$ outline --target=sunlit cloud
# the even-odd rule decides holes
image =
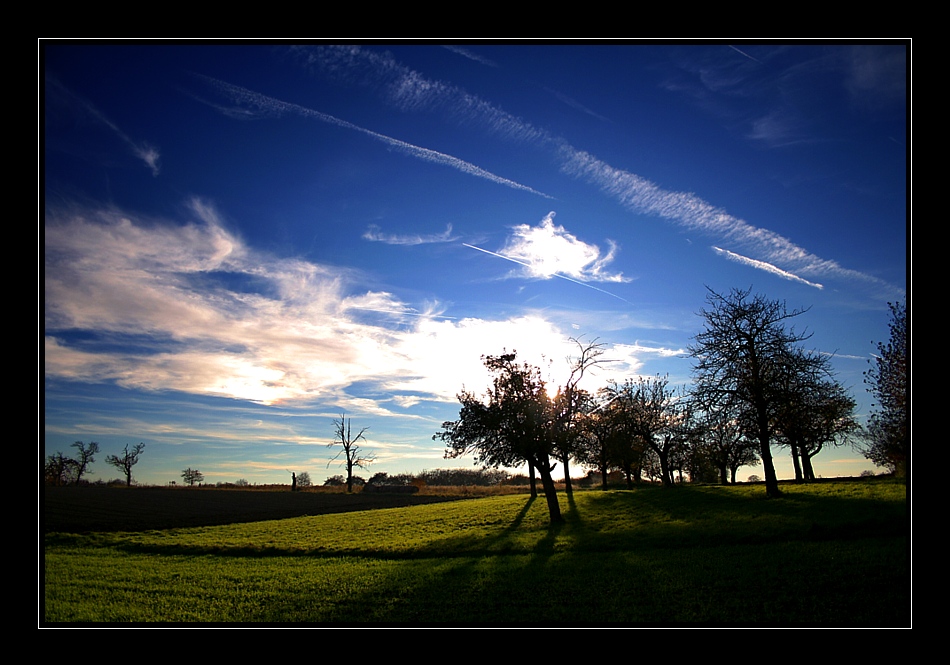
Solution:
[[[403,235],[383,233],[379,226],[371,224],[362,237],[367,240],[394,245],[415,245],[451,242],[457,239],[452,233],[452,225],[448,224],[444,232],[437,234],[405,234]]]
[[[598,247],[579,240],[553,221],[555,213],[550,211],[535,227],[524,224],[515,226],[512,233],[501,253],[524,264],[532,277],[549,278],[557,274],[565,275],[576,280],[606,282],[630,282],[620,273],[611,274],[605,271],[606,266],[614,260],[617,248],[613,241],[608,240],[609,250],[603,257]]]
[[[263,115],[271,117],[279,117],[286,114],[298,115],[362,133],[404,153],[425,161],[450,167],[464,173],[515,189],[528,192],[546,198],[552,197],[520,183],[497,175],[459,158],[384,135],[327,114],[292,103],[286,102],[234,85],[210,77],[200,76],[222,93],[229,97],[233,103],[259,111]]]
[[[144,141],[136,141],[131,138],[89,101],[82,98],[68,89],[54,77],[46,74],[46,105],[57,104],[65,105],[74,112],[90,118],[96,123],[109,129],[116,137],[121,140],[134,156],[145,163],[149,168],[154,176],[158,176],[160,169],[160,154],[157,148]]]
[[[45,368],[47,379],[111,384],[148,392],[171,391],[274,405],[302,403],[317,399],[371,415],[409,417],[398,410],[422,401],[452,402],[463,385],[480,392],[490,382],[480,356],[518,349],[534,365],[570,353],[567,336],[555,323],[534,315],[495,320],[474,319],[449,320],[432,304],[416,309],[384,291],[359,290],[352,272],[256,251],[228,229],[212,205],[195,199],[186,224],[143,218],[111,208],[48,211],[46,227]],[[386,318],[367,321],[366,312],[392,313],[400,325],[389,325]],[[627,353],[628,366],[637,362]]]
[[[508,261],[524,267],[523,276],[540,279],[560,278],[605,294],[628,303],[630,302],[618,295],[592,285],[588,282],[631,282],[620,273],[613,274],[605,271],[606,266],[614,260],[617,249],[617,245],[608,239],[609,250],[603,257],[598,246],[585,243],[553,222],[554,212],[549,212],[536,228],[523,224],[515,226],[503,249],[499,253],[466,243],[462,245]]]
[[[822,284],[818,283],[813,283],[787,271],[782,270],[773,265],[747,257],[713,246],[712,249],[718,254],[724,256],[728,259],[735,262],[771,273],[785,279],[805,284],[820,289],[824,288]]]
[[[556,277],[605,294],[631,304],[629,301],[615,294],[600,288],[594,286],[586,282],[580,281],[559,273],[555,273],[541,277],[546,279],[552,277]],[[500,253],[495,252],[470,244],[462,243],[464,246],[495,257],[523,266],[529,270],[528,274],[530,275],[531,264]]]

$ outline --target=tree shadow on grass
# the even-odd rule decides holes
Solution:
[[[909,613],[909,587],[902,586],[907,560],[900,555],[907,522],[901,506],[858,496],[843,498],[808,492],[788,492],[785,498],[766,501],[747,494],[700,487],[583,493],[569,499],[564,524],[547,525],[545,506],[531,498],[519,505],[492,532],[462,533],[401,551],[364,546],[327,551],[274,548],[204,548],[193,545],[110,544],[131,554],[214,555],[209,564],[226,566],[254,558],[283,557],[296,571],[293,583],[271,595],[264,606],[239,609],[239,620],[325,624],[464,625],[579,625],[623,623],[662,624],[689,622],[902,625]],[[865,580],[886,581],[892,591],[869,586]],[[764,593],[747,594],[748,588],[763,588]]]

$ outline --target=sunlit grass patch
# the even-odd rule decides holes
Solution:
[[[827,483],[787,487],[785,499],[767,499],[750,487],[689,487],[577,492],[565,505],[566,524],[551,527],[544,501],[521,496],[497,496],[468,501],[210,527],[141,532],[47,535],[45,558],[45,621],[50,622],[248,622],[472,624],[710,623],[804,625],[908,625],[910,598],[906,503],[903,484]]]

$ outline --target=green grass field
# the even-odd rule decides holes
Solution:
[[[758,486],[645,488],[629,491],[582,491],[561,499],[567,523],[550,528],[544,500],[517,495],[225,525],[131,532],[47,533],[44,539],[44,622],[278,622],[353,624],[365,622],[420,625],[643,625],[699,623],[786,626],[911,626],[910,532],[905,483],[887,478],[784,486],[785,498],[769,500]]]

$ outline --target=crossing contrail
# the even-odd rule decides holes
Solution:
[[[594,290],[620,300],[628,304],[633,305],[633,303],[620,296],[578,280],[566,276],[555,272],[553,276],[558,277],[565,280]],[[466,243],[461,243],[465,246],[496,257],[504,259],[528,268],[532,268],[531,264],[485,249]]]

